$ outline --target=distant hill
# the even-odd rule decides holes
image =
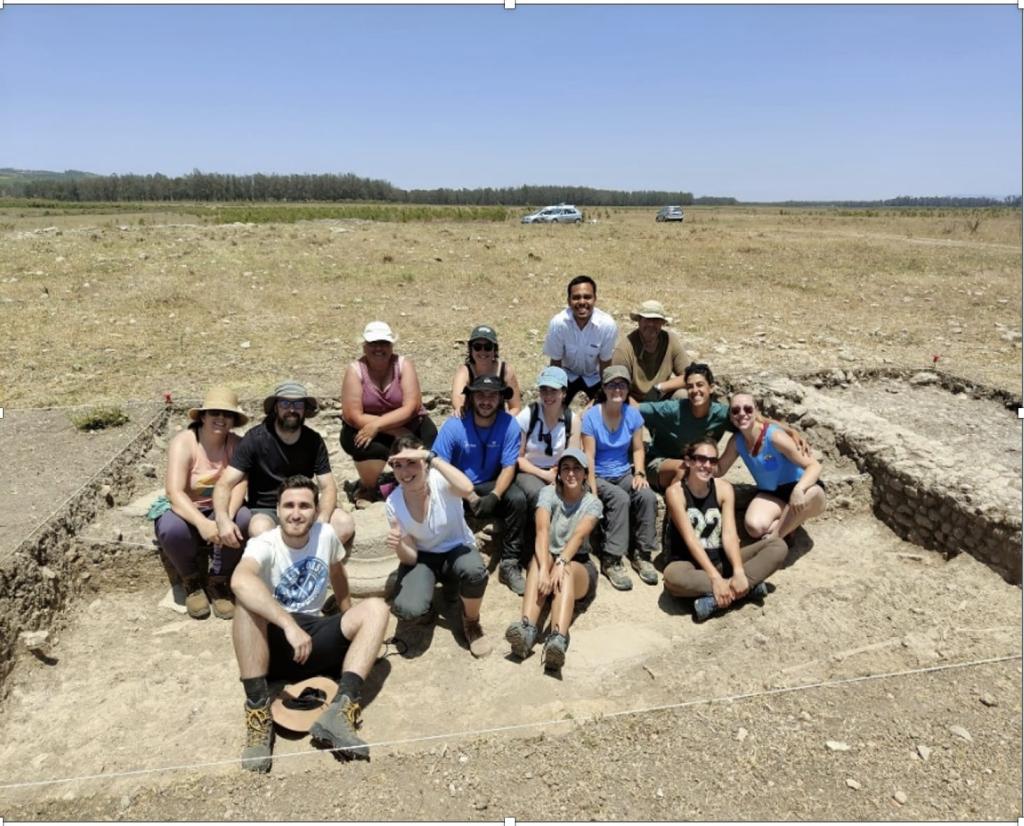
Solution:
[[[28,184],[39,181],[64,181],[100,177],[93,173],[77,170],[66,170],[62,172],[43,170],[24,170],[13,168],[0,168],[0,197],[18,197],[24,195],[25,189]]]

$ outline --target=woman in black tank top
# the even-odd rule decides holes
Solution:
[[[496,331],[488,325],[479,325],[472,330],[467,343],[467,356],[465,362],[458,367],[453,378],[451,398],[453,415],[460,416],[466,400],[463,389],[478,376],[495,375],[502,379],[506,385],[512,388],[513,393],[507,403],[507,411],[513,416],[517,415],[522,408],[521,392],[515,372],[508,363],[500,359]]]
[[[777,539],[764,539],[741,549],[736,526],[734,489],[730,483],[715,476],[718,460],[717,442],[710,438],[704,438],[688,446],[683,457],[684,477],[670,485],[665,495],[668,518],[666,526],[666,550],[668,561],[664,573],[666,591],[676,596],[694,598],[694,615],[700,621],[746,597],[762,598],[768,593],[762,581],[780,566],[786,555],[786,543]]]

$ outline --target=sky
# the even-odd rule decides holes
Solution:
[[[467,187],[557,184],[628,190],[654,189],[763,200],[881,199],[903,195],[1015,195],[1021,193],[1021,13],[1015,4],[976,6],[517,6],[201,6],[36,6],[5,3],[0,11],[0,167],[118,173],[342,173],[384,179],[401,188]]]

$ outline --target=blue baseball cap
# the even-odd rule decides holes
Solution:
[[[568,378],[566,373],[561,367],[555,366],[548,366],[542,370],[538,377],[537,382],[537,387],[550,387],[558,389],[563,389],[567,387],[568,383]]]

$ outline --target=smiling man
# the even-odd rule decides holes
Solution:
[[[474,485],[474,492],[464,501],[471,514],[479,518],[500,517],[505,521],[498,580],[521,596],[525,588],[523,548],[523,535],[527,506],[527,497],[520,487],[513,485],[519,455],[521,432],[516,420],[504,410],[504,401],[511,397],[512,391],[498,376],[479,376],[463,390],[469,399],[461,416],[452,416],[442,426],[433,447],[437,455],[463,472]]]
[[[605,367],[610,365],[618,335],[618,326],[611,316],[596,307],[597,294],[596,283],[588,275],[580,275],[570,281],[567,289],[568,307],[550,320],[542,352],[550,358],[550,365],[563,367],[568,376],[569,382],[566,392],[565,407],[569,406],[576,394],[582,391],[593,401],[600,387],[600,376]]]
[[[248,533],[252,538],[274,528],[278,521],[276,502],[277,491],[284,480],[296,474],[315,478],[320,490],[317,520],[332,526],[336,535],[346,547],[350,547],[355,528],[352,517],[337,507],[337,487],[332,473],[327,449],[322,437],[304,423],[318,413],[318,404],[301,383],[285,380],[263,402],[265,420],[246,433],[214,488],[213,503],[222,542],[232,548],[241,547],[242,534],[227,516],[231,491],[238,483],[247,482],[247,504],[253,515]]]
[[[630,314],[631,319],[637,323],[637,328],[622,338],[617,345],[611,363],[625,367],[630,371],[631,381],[629,396],[634,402],[655,401],[669,398],[685,386],[684,370],[689,361],[685,347],[677,334],[663,328],[672,321],[666,314],[662,304],[654,300],[643,301],[638,309]]]
[[[286,479],[278,489],[276,508],[278,526],[250,540],[230,582],[237,599],[231,634],[245,695],[247,741],[242,753],[242,768],[263,773],[271,768],[273,733],[269,680],[281,680],[294,684],[317,675],[340,680],[337,694],[309,730],[314,741],[338,750],[338,757],[368,759],[367,744],[357,736],[362,686],[380,651],[390,611],[381,598],[365,599],[353,608],[343,563],[346,551],[330,526],[317,521],[320,492],[315,482],[300,474]],[[323,609],[330,584],[342,615],[324,616]]]

